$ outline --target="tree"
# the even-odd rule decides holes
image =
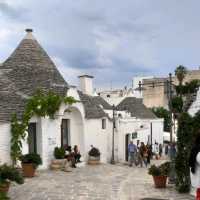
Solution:
[[[179,124],[178,128],[177,137],[177,152],[175,164],[176,176],[177,176],[176,181],[176,186],[178,191],[182,193],[185,192],[189,192],[190,188],[190,174],[189,161],[189,157],[191,149],[192,140],[193,136],[193,120],[191,116],[187,113],[181,113],[178,119],[178,124]]]
[[[183,108],[183,101],[181,97],[175,96],[177,97],[173,97],[171,103],[172,107],[172,111],[174,114],[181,113]]]
[[[180,97],[180,93],[182,95],[186,95],[190,94],[189,95],[197,92],[197,91],[200,86],[200,80],[196,79],[193,80],[189,82],[186,82],[185,85],[180,86],[180,85],[175,86],[176,92]]]
[[[164,118],[164,131],[169,132],[170,130],[170,112],[166,109],[162,107],[157,107],[159,108],[152,108],[153,113],[159,118]]]
[[[180,65],[176,68],[175,73],[175,74],[179,82],[179,85],[182,86],[183,85],[183,81],[187,72],[186,66],[185,68],[183,65]]]

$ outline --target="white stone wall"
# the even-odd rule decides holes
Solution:
[[[148,120],[148,119],[143,120],[141,119],[122,119],[118,121],[120,122],[119,123],[117,132],[118,136],[118,158],[120,162],[124,162],[125,160],[125,148],[126,150],[125,142],[125,138],[126,134],[130,134],[134,132],[137,132],[137,138],[132,141],[136,144],[137,140],[140,140],[140,142],[144,142],[146,144],[148,140],[148,135],[150,135],[151,134],[150,127],[150,123],[152,122],[152,142],[154,143],[155,141],[159,143],[163,144],[163,119]],[[141,129],[141,125],[143,126]]]
[[[0,163],[9,163],[9,164],[11,163],[10,154],[10,137],[11,139],[10,130],[10,124],[8,123],[0,123]]]
[[[198,91],[197,90],[197,95],[196,99],[192,104],[188,110],[188,113],[192,116],[194,116],[200,109],[200,87]]]
[[[102,129],[102,119],[89,119],[91,120],[86,120],[85,127],[85,149],[86,157],[88,152],[91,148],[91,144],[92,145],[100,150],[101,154],[101,162],[106,162],[109,160],[110,152],[109,148],[108,150],[109,144],[109,134],[110,134],[112,130],[110,128],[111,125],[109,120],[107,118],[106,121],[106,129]],[[87,160],[87,157],[86,158]]]

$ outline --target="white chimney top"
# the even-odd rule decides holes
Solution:
[[[80,90],[85,94],[89,95],[93,95],[93,85],[92,81],[94,77],[90,75],[81,75],[80,77],[79,75],[80,85]]]
[[[24,39],[36,40],[35,39],[33,35],[32,34],[33,30],[34,29],[28,28],[24,30],[27,32],[25,33],[27,33]]]

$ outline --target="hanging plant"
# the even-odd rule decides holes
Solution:
[[[22,140],[25,139],[28,126],[30,119],[35,115],[39,117],[43,117],[48,116],[52,119],[53,119],[55,114],[59,109],[62,102],[66,104],[71,105],[77,102],[73,97],[62,97],[58,95],[51,91],[50,91],[46,94],[40,90],[39,90],[29,99],[28,99],[21,121],[19,121],[16,114],[13,114],[11,120],[11,150],[10,154],[14,164],[18,161],[22,154]]]

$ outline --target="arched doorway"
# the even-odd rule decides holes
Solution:
[[[79,148],[82,154],[84,151],[84,133],[83,118],[81,113],[78,108],[74,107],[70,107],[64,111],[64,114],[62,118],[61,129],[61,146],[68,145],[70,145],[73,149],[74,145],[78,145]]]

